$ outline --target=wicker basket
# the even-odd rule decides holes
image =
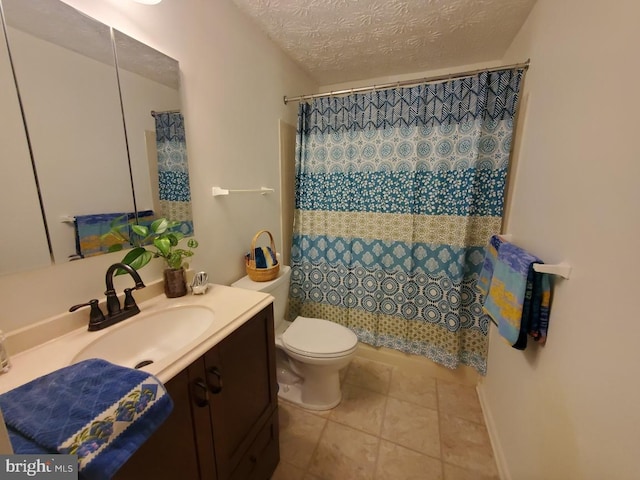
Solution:
[[[275,279],[278,275],[280,267],[279,263],[277,263],[271,267],[265,268],[256,268],[255,253],[256,243],[260,235],[264,233],[268,234],[270,241],[270,247],[274,255],[276,255],[276,251],[273,236],[268,230],[261,230],[255,234],[252,240],[250,252],[246,259],[246,272],[250,279],[257,282],[269,281]]]

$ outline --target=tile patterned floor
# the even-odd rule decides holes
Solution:
[[[280,447],[281,461],[271,480],[486,480],[499,478],[489,439],[475,388],[467,382],[458,382],[449,378],[445,380],[413,365],[391,364],[357,356],[342,373],[343,387],[343,400],[335,409],[325,412],[315,412],[304,410],[284,401],[280,401]]]

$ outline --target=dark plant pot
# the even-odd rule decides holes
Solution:
[[[169,298],[174,298],[183,296],[187,294],[187,288],[184,267],[179,269],[164,269],[164,289],[165,295]]]

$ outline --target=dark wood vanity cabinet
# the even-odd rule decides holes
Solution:
[[[273,312],[271,304],[249,320],[167,383],[166,387],[174,402],[174,408],[170,416],[118,472],[114,478],[123,480],[140,478],[222,480],[268,480],[279,462],[279,441]]]

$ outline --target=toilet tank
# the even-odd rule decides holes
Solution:
[[[263,282],[256,282],[245,276],[230,285],[233,287],[241,288],[268,293],[274,297],[274,320],[276,328],[284,318],[288,300],[291,270],[289,266],[281,265],[279,275],[274,280]]]

